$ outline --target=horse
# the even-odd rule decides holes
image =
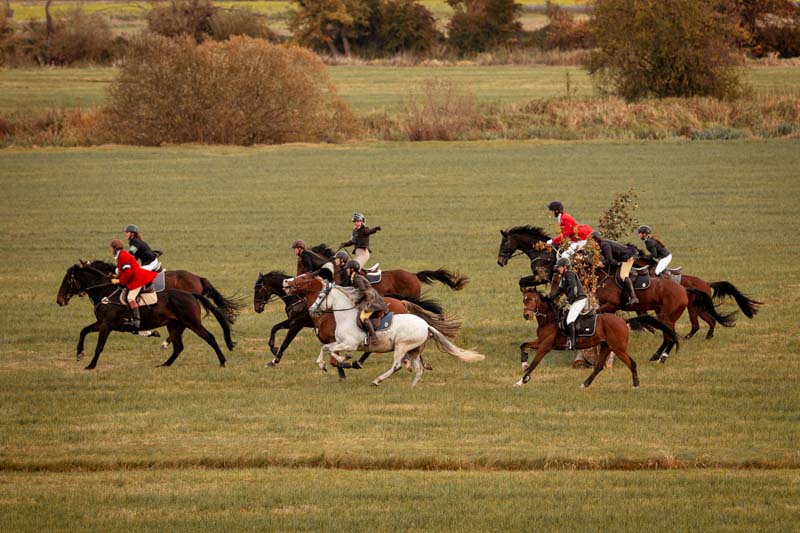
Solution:
[[[635,291],[639,302],[631,306],[623,303],[623,292],[616,282],[616,270],[610,269],[606,270],[598,268],[596,271],[598,278],[597,288],[595,294],[599,304],[601,313],[613,313],[619,310],[636,312],[642,314],[651,310],[655,312],[657,318],[674,330],[676,323],[688,305],[689,294],[693,294],[695,306],[712,316],[725,327],[732,327],[735,323],[735,312],[724,316],[717,311],[713,301],[708,295],[696,289],[683,287],[669,279],[651,276],[649,287]],[[677,344],[665,333],[661,346],[655,351],[649,360],[664,363],[672,350]],[[554,285],[558,276],[553,281]]]
[[[157,303],[151,306],[140,306],[142,327],[152,329],[166,325],[173,344],[173,353],[161,366],[171,366],[183,350],[182,334],[188,327],[213,348],[218,358],[220,366],[224,367],[226,360],[214,336],[202,325],[201,307],[212,314],[217,320],[222,328],[226,345],[232,351],[235,345],[231,337],[230,323],[225,313],[214,305],[210,299],[202,295],[177,289],[167,289],[158,293]],[[113,297],[120,294],[118,286],[110,283],[106,273],[91,266],[77,264],[67,269],[56,298],[58,306],[66,306],[74,295],[86,294],[93,305],[96,321],[81,330],[76,353],[77,360],[81,360],[83,356],[85,336],[91,332],[98,332],[98,339],[93,359],[84,369],[90,370],[96,368],[101,353],[111,331],[131,331],[124,323],[129,314],[128,304],[120,302],[119,297]]]
[[[441,350],[465,362],[473,362],[485,359],[484,355],[472,350],[467,350],[460,348],[450,341],[445,335],[422,318],[413,314],[401,314],[393,317],[391,324],[388,328],[375,332],[378,339],[377,344],[369,346],[370,350],[381,353],[393,352],[393,362],[391,367],[373,381],[372,385],[376,386],[402,368],[406,357],[415,371],[411,386],[416,386],[422,376],[424,370],[420,357],[429,337],[432,337]],[[358,325],[358,315],[357,300],[359,296],[357,289],[330,284],[309,310],[312,315],[329,312],[333,314],[336,324],[334,341],[323,345],[322,350],[328,352],[338,360],[342,360],[338,352],[366,349],[364,332]]]
[[[757,312],[759,307],[762,303],[743,294],[731,283],[727,281],[719,281],[710,283],[696,276],[681,274],[680,279],[680,285],[687,289],[695,289],[704,293],[714,301],[718,302],[728,297],[733,298],[742,312],[747,318],[752,319]],[[700,328],[698,317],[708,324],[709,329],[706,335],[706,339],[713,338],[717,321],[714,316],[705,309],[704,305],[698,302],[696,294],[692,291],[688,293],[688,311],[692,329],[684,338],[689,339],[693,337]],[[634,264],[638,267],[651,266],[645,258],[645,254],[642,250],[637,248],[638,256]],[[651,277],[655,272],[651,270]]]
[[[557,259],[555,249],[545,243],[551,238],[540,228],[525,225],[514,227],[508,230],[500,230],[501,238],[497,262],[500,267],[506,266],[509,260],[519,254],[525,254],[530,260],[532,275],[525,278],[528,286],[548,283],[553,276],[555,263]]]
[[[421,298],[421,283],[430,285],[438,281],[456,292],[463,289],[469,281],[468,277],[442,268],[435,270],[425,270],[414,273],[398,269],[381,271],[381,281],[371,286],[380,294],[395,294],[416,299]],[[334,253],[323,244],[313,248],[316,254],[320,255],[331,261]],[[336,272],[334,277],[340,285],[344,281],[338,278],[340,273]]]
[[[441,313],[441,307],[435,302],[428,310],[417,303],[428,304],[425,300],[417,301],[385,296],[384,300],[387,304],[390,311],[396,314],[413,314],[421,318],[429,325],[435,328],[448,338],[454,338],[461,326],[460,320],[446,317]],[[331,289],[334,285],[311,273],[307,273],[287,280],[283,283],[288,293],[301,294],[305,297],[308,308],[318,303]],[[324,314],[316,317],[312,316],[317,336],[323,344],[335,342],[335,335],[336,323],[332,314]],[[366,350],[358,361],[351,363],[344,362],[341,358],[330,356],[330,363],[337,368],[341,379],[344,373],[341,369],[346,368],[354,368],[359,369],[372,352]],[[326,372],[324,360],[324,350],[320,350],[317,363]],[[432,366],[422,362],[425,369],[432,370]],[[436,313],[430,310],[438,308],[440,312]]]
[[[288,294],[283,286],[284,281],[290,279],[289,275],[279,271],[272,271],[265,274],[259,273],[254,288],[254,301],[253,306],[256,313],[262,313],[266,305],[273,299],[278,298],[283,301],[287,319],[273,326],[271,330],[268,345],[274,357],[266,366],[275,366],[279,364],[285,351],[298,333],[305,328],[314,328],[314,323],[309,315],[305,299],[296,294]],[[417,305],[429,313],[437,315],[443,314],[442,306],[436,301],[429,299],[413,299],[396,295],[388,296]],[[278,350],[275,346],[275,334],[282,329],[288,329],[286,337]],[[359,368],[370,354],[366,352],[355,364],[355,368]],[[341,367],[336,367],[342,378],[344,373]]]
[[[589,387],[596,377],[604,368],[607,357],[613,351],[629,369],[632,375],[633,387],[639,387],[640,383],[636,363],[628,353],[629,328],[635,330],[654,328],[660,330],[678,346],[678,338],[673,329],[650,315],[639,316],[626,320],[612,313],[602,313],[597,316],[595,330],[592,336],[577,336],[578,348],[585,349],[600,346],[598,357],[592,373],[586,379],[580,387]],[[531,373],[550,350],[565,350],[567,337],[560,332],[558,326],[559,314],[552,301],[533,287],[521,287],[524,308],[523,315],[526,320],[536,319],[538,324],[536,340],[520,344],[522,361],[527,361],[528,349],[536,349],[536,355],[515,386],[521,386],[530,381]]]

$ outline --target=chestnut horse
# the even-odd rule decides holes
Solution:
[[[461,326],[461,322],[457,319],[447,318],[440,314],[435,314],[410,301],[389,297],[383,297],[390,311],[396,314],[413,314],[419,317],[450,339],[454,338]],[[300,295],[305,298],[307,308],[311,307],[321,295],[321,291],[326,287],[324,280],[312,273],[307,273],[284,281],[284,287],[288,293]],[[336,322],[333,313],[326,313],[316,317],[312,317],[318,339],[325,345],[335,341]],[[370,352],[366,352],[359,361],[352,363],[341,362],[331,355],[330,364],[338,368],[359,368]],[[324,351],[320,350],[317,363],[323,371],[327,371],[324,359]],[[430,366],[425,367],[430,370]]]
[[[697,289],[718,302],[728,297],[733,298],[744,315],[752,320],[762,302],[757,301],[743,294],[731,283],[727,281],[719,281],[710,283],[696,276],[681,274],[680,285],[687,289]],[[692,329],[684,338],[689,339],[696,334],[700,327],[698,317],[707,323],[709,328],[705,339],[713,338],[717,321],[713,315],[707,311],[703,305],[697,302],[698,297],[692,292],[688,292],[688,311]],[[644,259],[644,252],[639,248],[639,257],[635,262],[635,266],[639,267],[650,266],[649,262]],[[651,276],[655,276],[653,267],[650,271]]]
[[[174,362],[183,350],[182,334],[187,328],[192,330],[213,348],[219,360],[220,366],[225,366],[225,358],[213,335],[202,325],[201,308],[214,315],[223,330],[225,341],[229,351],[234,348],[229,321],[223,311],[217,308],[209,299],[202,295],[174,289],[168,289],[158,293],[158,302],[151,306],[140,306],[142,328],[156,328],[166,325],[173,343],[173,353],[161,366],[169,366]],[[77,347],[77,359],[82,360],[86,335],[91,332],[98,332],[98,339],[93,359],[85,369],[94,369],[111,331],[131,331],[124,323],[129,314],[128,304],[119,303],[119,298],[110,297],[114,293],[119,294],[119,287],[110,283],[107,273],[92,267],[79,264],[69,268],[62,281],[56,300],[59,306],[66,306],[73,296],[86,294],[93,305],[96,321],[81,330]]]
[[[255,283],[253,306],[256,313],[262,313],[266,304],[273,299],[277,298],[283,301],[287,319],[273,326],[271,330],[268,345],[274,357],[266,366],[273,366],[279,364],[285,351],[298,333],[305,328],[313,328],[314,324],[309,315],[305,299],[295,294],[288,294],[283,287],[283,282],[291,277],[281,271],[272,271],[266,274],[260,273]],[[435,315],[442,315],[443,311],[440,304],[434,300],[426,299],[413,299],[396,295],[389,296],[412,303]],[[278,350],[275,345],[275,334],[282,329],[288,329],[285,339]],[[368,351],[356,362],[352,364],[355,368],[359,368],[369,355]],[[339,375],[343,378],[344,372],[338,366]]]
[[[441,268],[436,270],[425,270],[414,273],[398,269],[382,271],[381,282],[371,285],[379,294],[394,294],[417,299],[421,298],[421,283],[429,285],[437,281],[456,291],[462,290],[469,281],[468,277]],[[313,247],[314,253],[331,261],[334,253],[323,244]],[[343,280],[339,279],[340,272],[336,272],[334,280],[341,284]]]
[[[628,353],[629,328],[635,330],[654,328],[661,331],[678,346],[678,339],[674,330],[655,318],[648,315],[639,316],[626,320],[612,313],[598,314],[594,336],[577,336],[578,349],[584,349],[600,346],[599,354],[592,373],[582,384],[582,388],[590,386],[596,377],[604,368],[607,357],[613,351],[631,371],[634,387],[639,387],[639,381],[636,363]],[[514,386],[521,386],[531,380],[530,375],[550,350],[564,350],[568,338],[560,332],[558,326],[559,314],[551,300],[532,287],[520,288],[523,295],[524,317],[528,321],[535,317],[538,323],[536,340],[522,343],[520,347],[523,360],[527,360],[527,349],[535,349],[536,353],[532,362],[524,372],[522,377]]]

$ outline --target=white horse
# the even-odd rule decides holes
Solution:
[[[419,357],[424,349],[428,338],[432,337],[441,350],[465,362],[482,361],[486,356],[471,350],[464,350],[449,341],[446,336],[419,317],[412,314],[394,315],[390,327],[384,330],[376,332],[378,343],[371,345],[366,345],[366,334],[358,325],[359,311],[357,307],[358,292],[355,288],[330,285],[320,295],[309,311],[313,314],[329,311],[333,311],[336,321],[335,342],[323,345],[322,351],[327,351],[339,359],[337,352],[356,351],[369,351],[381,353],[394,352],[393,363],[390,369],[376,378],[372,384],[376,386],[402,368],[404,357],[410,361],[415,371],[412,387],[418,383],[422,376],[424,370]]]

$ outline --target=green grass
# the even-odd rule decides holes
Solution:
[[[164,523],[177,528],[344,529],[575,529],[633,529],[646,523],[670,528],[785,529],[796,514],[800,396],[797,392],[800,274],[791,252],[800,242],[791,225],[800,213],[799,141],[684,142],[372,143],[241,148],[191,146],[187,147],[0,150],[0,302],[0,507],[7,529],[64,529],[66,524],[83,524],[86,529],[143,529]],[[150,244],[165,251],[166,268],[186,268],[209,278],[223,293],[249,296],[258,271],[293,268],[291,240],[336,243],[348,238],[354,209],[384,229],[372,239],[374,258],[386,268],[417,270],[445,266],[470,275],[472,284],[457,294],[436,286],[428,293],[465,320],[457,343],[488,354],[485,362],[461,365],[430,347],[425,353],[434,367],[414,390],[405,371],[375,388],[368,383],[388,367],[388,356],[376,355],[343,383],[314,366],[319,343],[305,330],[291,347],[278,368],[264,367],[268,327],[282,319],[282,307],[273,302],[262,316],[247,309],[236,324],[237,347],[222,370],[210,349],[189,332],[184,353],[171,369],[154,367],[167,358],[155,340],[112,334],[95,372],[73,359],[79,329],[92,320],[88,301],[76,298],[64,309],[54,303],[64,271],[79,258],[109,257],[108,242],[133,221]],[[521,224],[550,225],[544,204],[557,197],[579,221],[596,222],[616,193],[631,187],[639,190],[639,219],[652,225],[687,271],[709,280],[727,280],[767,303],[753,322],[741,317],[735,329],[719,329],[715,340],[689,340],[664,366],[646,362],[660,338],[634,334],[631,352],[640,365],[642,388],[634,391],[624,366],[601,374],[589,390],[578,389],[588,372],[569,369],[572,353],[551,353],[523,389],[511,388],[520,375],[518,344],[535,336],[533,326],[524,321],[516,280],[529,269],[519,257],[502,270],[495,263],[501,228]],[[678,472],[510,472],[514,470],[690,467]],[[461,470],[456,472],[393,471],[407,468]],[[219,327],[209,319],[208,327],[220,338]]]
[[[233,471],[161,471],[49,474],[0,474],[0,506],[6,530],[171,530],[348,531],[421,530],[426,531],[641,530],[643,525],[660,530],[788,531],[796,528],[798,493],[796,472],[741,472],[719,471],[659,472],[550,472],[544,473],[470,472],[351,472],[299,469],[237,470]]]
[[[578,97],[587,97],[593,94],[591,79],[580,67],[517,66],[485,67],[470,66],[444,67],[329,66],[329,73],[340,94],[359,112],[382,111],[396,111],[421,80],[435,78],[453,81],[476,94],[482,103],[499,103],[522,102],[526,100],[563,96],[565,92],[567,72]],[[105,92],[117,70],[106,66],[68,69],[22,69],[0,70],[0,115],[18,112],[37,111],[55,107],[99,106],[105,99]],[[746,70],[746,74],[757,94],[796,94],[800,85],[800,68],[766,67]]]

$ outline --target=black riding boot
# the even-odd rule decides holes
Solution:
[[[640,302],[639,301],[635,294],[635,292],[632,280],[629,277],[624,280],[624,283],[628,297],[627,305],[634,305]]]
[[[567,325],[569,335],[568,344],[566,350],[577,350],[576,322]]]
[[[126,325],[128,325],[133,331],[138,331],[140,327],[140,311],[138,306],[130,308],[130,318],[126,321]]]
[[[368,318],[364,320],[363,319],[362,324],[368,333],[367,341],[368,345],[372,345],[377,344],[378,340],[376,336],[374,326],[370,318]]]

